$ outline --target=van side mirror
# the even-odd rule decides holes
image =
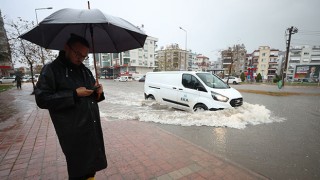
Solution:
[[[207,92],[205,88],[201,86],[197,86],[196,89],[199,91]]]

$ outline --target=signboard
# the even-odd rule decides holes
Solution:
[[[296,69],[294,76],[295,79],[302,79],[300,80],[306,79],[310,82],[319,82],[320,76],[320,65],[298,65],[297,64]]]

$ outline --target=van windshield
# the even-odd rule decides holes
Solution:
[[[230,88],[230,87],[219,78],[215,75],[208,73],[196,73],[196,74],[208,87],[213,88],[225,89]]]

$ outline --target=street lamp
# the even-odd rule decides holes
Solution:
[[[36,8],[35,11],[37,25],[38,25],[37,10],[43,10],[50,9],[54,9],[52,7],[49,7],[45,8]],[[41,60],[44,67],[44,57],[42,56],[44,56],[43,53],[42,47],[40,45],[41,56]]]
[[[187,58],[188,60],[187,55],[187,31],[181,27],[178,27],[186,33],[185,40],[185,49],[186,53],[185,58],[185,70],[187,70]]]

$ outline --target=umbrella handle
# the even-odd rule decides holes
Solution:
[[[96,79],[97,84],[99,84],[98,76],[96,64],[95,50],[94,46],[93,31],[92,24],[90,24],[90,31],[92,43],[92,50],[94,62],[94,67],[95,71]]]

